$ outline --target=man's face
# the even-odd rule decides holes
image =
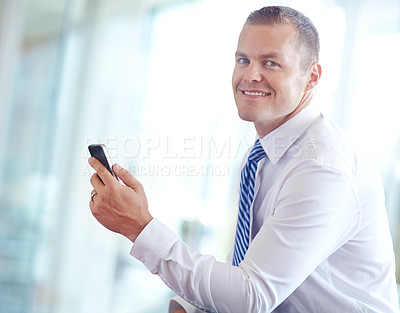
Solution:
[[[240,35],[236,55],[236,62],[232,80],[234,95],[239,115],[244,120],[254,122],[258,134],[262,137],[292,117],[308,104],[306,94],[309,77],[309,73],[300,68],[301,56],[295,40],[297,33],[294,25],[245,25]]]

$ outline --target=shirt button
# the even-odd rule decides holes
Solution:
[[[140,261],[143,263],[145,263],[145,259],[142,257],[141,256]]]

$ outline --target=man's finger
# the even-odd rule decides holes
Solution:
[[[96,172],[97,173],[104,184],[105,185],[114,183],[116,180],[106,168],[103,164],[95,158],[94,157],[90,157],[88,161],[90,165]]]
[[[97,173],[93,174],[90,180],[91,185],[92,185],[95,190],[100,191],[104,188],[104,184]]]
[[[114,173],[124,182],[124,184],[134,189],[137,189],[142,187],[141,183],[126,169],[122,168],[119,164],[114,164],[113,169]]]

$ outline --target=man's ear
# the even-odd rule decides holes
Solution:
[[[320,64],[316,62],[309,67],[307,75],[308,75],[308,81],[306,89],[306,91],[309,91],[313,89],[319,83],[322,72],[322,69]]]

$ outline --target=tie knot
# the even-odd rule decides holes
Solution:
[[[249,161],[256,162],[256,163],[266,156],[266,154],[259,140],[260,139],[257,139],[255,144],[251,151],[249,156],[248,159]]]

